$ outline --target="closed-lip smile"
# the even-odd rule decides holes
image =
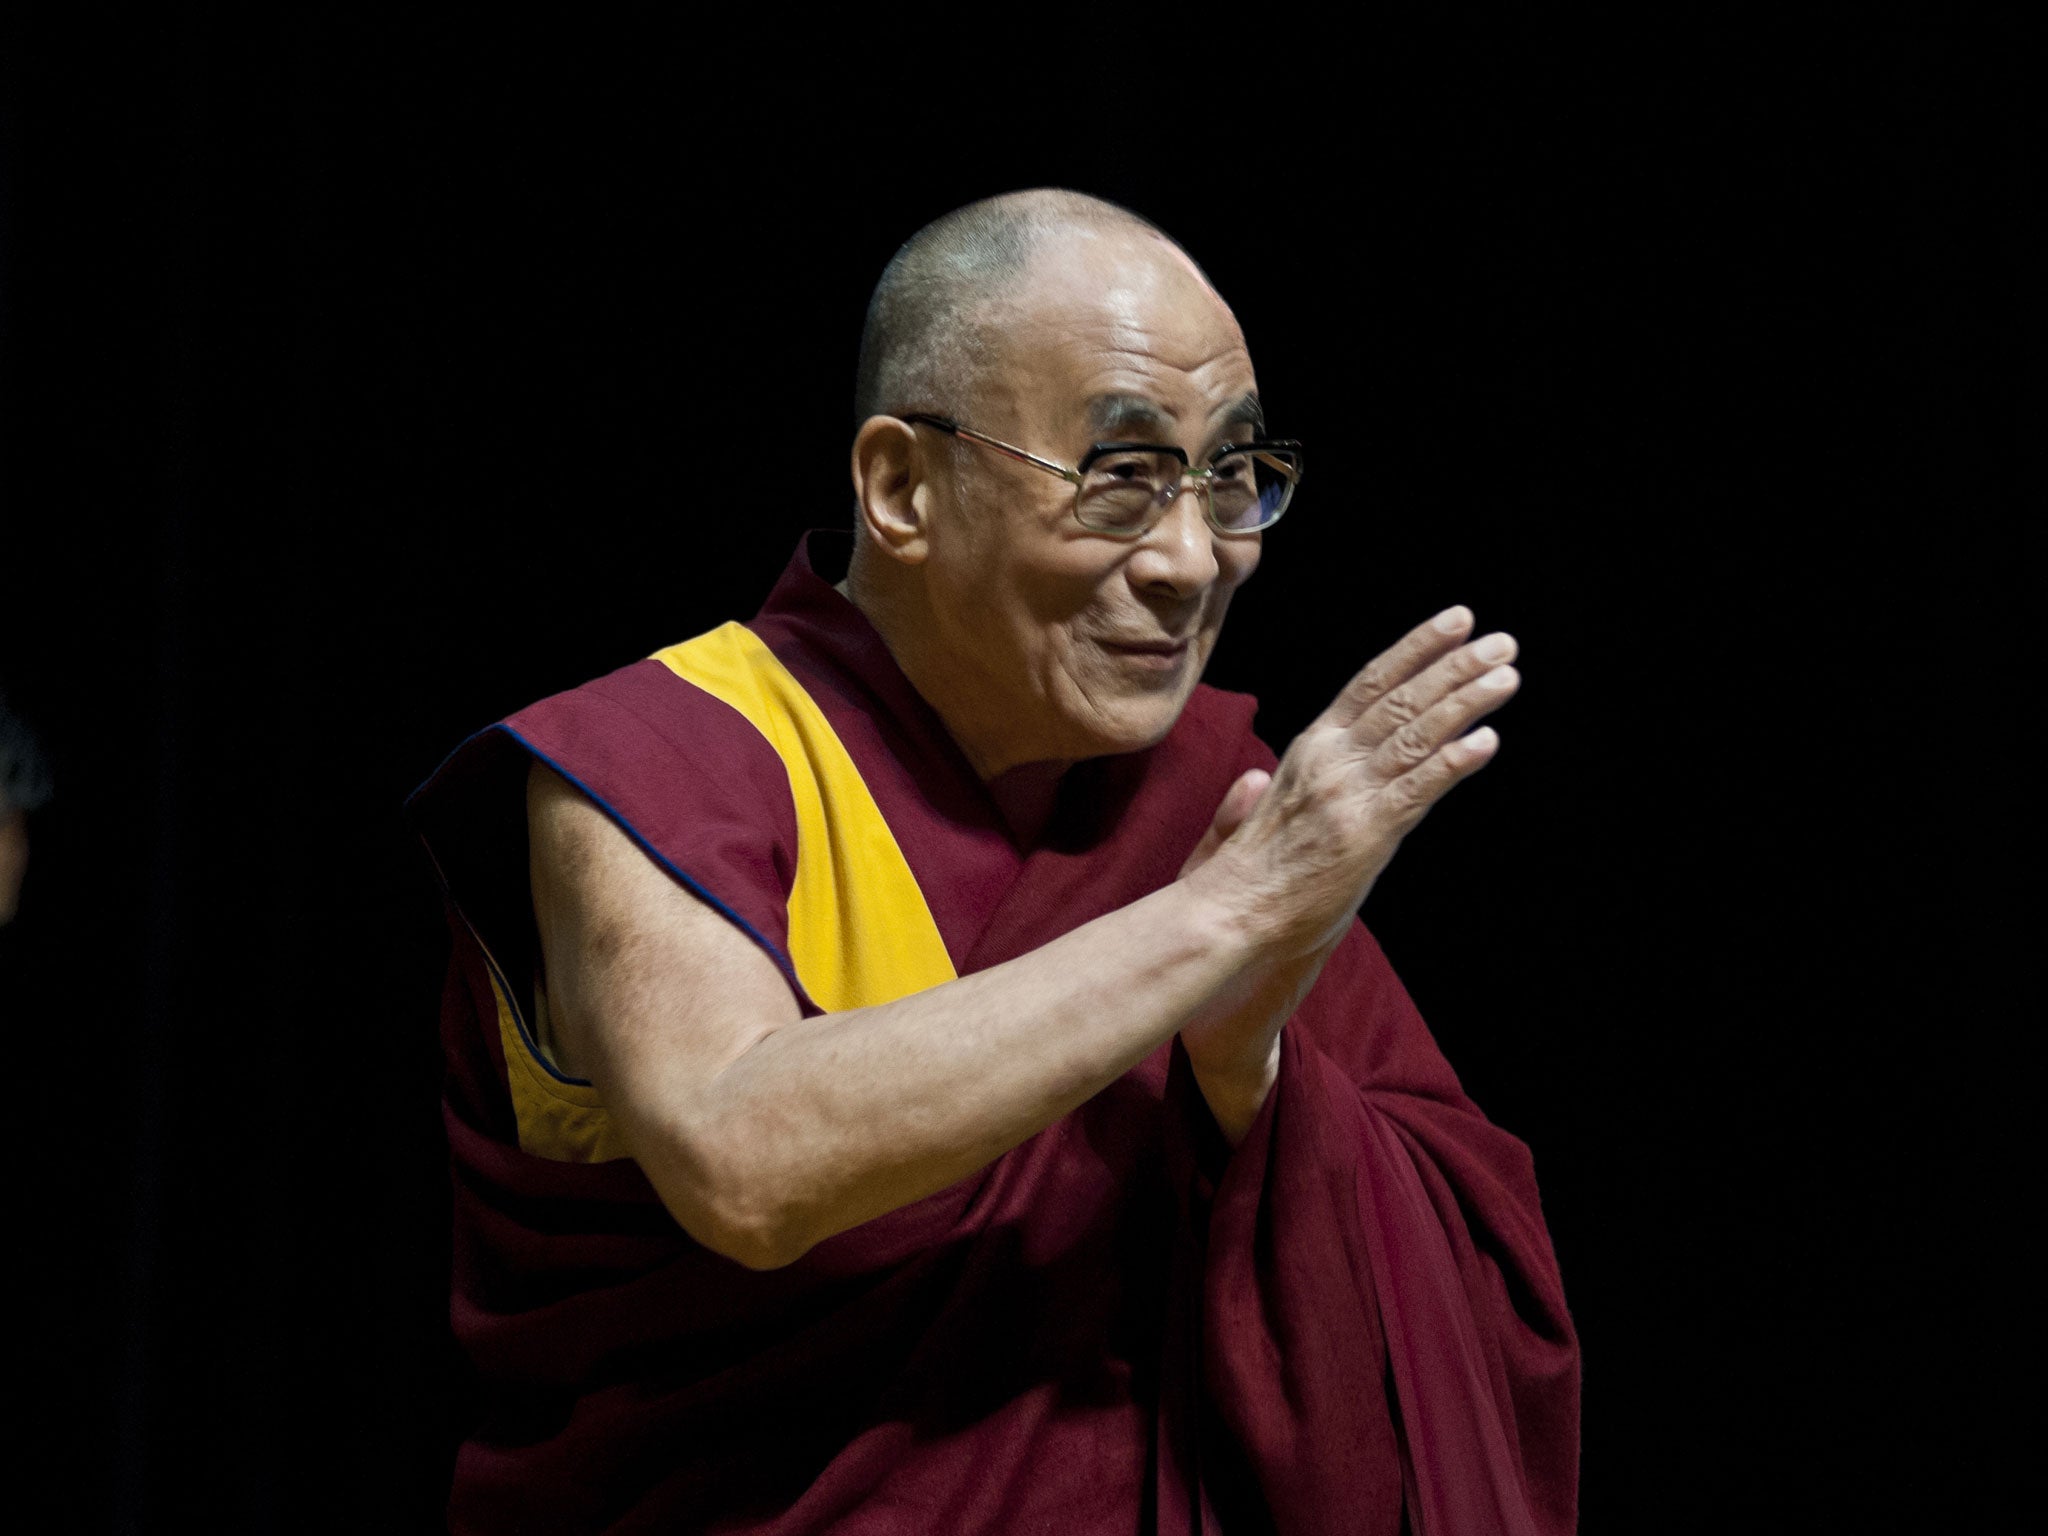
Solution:
[[[1142,675],[1151,675],[1161,682],[1182,677],[1192,652],[1189,640],[1158,638],[1137,640],[1105,638],[1100,643],[1107,652],[1118,659],[1121,667]]]
[[[1189,641],[1185,638],[1177,639],[1124,640],[1106,637],[1102,642],[1108,648],[1129,652],[1167,656],[1177,655],[1187,648]]]

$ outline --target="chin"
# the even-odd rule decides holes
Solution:
[[[1093,733],[1096,743],[1089,756],[1126,754],[1145,750],[1158,744],[1172,731],[1187,701],[1185,696],[1148,704],[1146,708],[1123,711],[1106,730],[1100,723]]]

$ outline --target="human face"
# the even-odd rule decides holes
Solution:
[[[985,779],[1021,763],[1076,760],[1148,747],[1170,731],[1212,654],[1231,596],[1259,562],[1261,536],[1221,536],[1210,528],[1191,486],[1140,539],[1091,534],[1074,519],[1072,486],[1026,465],[926,434],[933,455],[952,454],[951,469],[937,475],[924,578],[936,642],[929,654],[933,701]],[[1241,332],[1226,306],[1178,250],[1142,231],[1078,231],[1042,246],[1026,275],[1014,315],[1006,317],[994,385],[960,414],[971,426],[1070,465],[1095,442],[1114,439],[1177,444],[1199,465],[1220,442],[1257,435],[1255,379]]]

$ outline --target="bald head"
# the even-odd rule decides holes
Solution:
[[[1000,345],[1034,254],[1053,238],[1138,233],[1160,241],[1193,265],[1177,245],[1148,221],[1112,202],[1064,189],[1032,189],[985,199],[942,216],[911,237],[890,261],[870,301],[861,344],[855,400],[856,423],[875,415],[927,409],[967,416],[1000,362]]]
[[[1146,529],[1114,534],[1080,516],[1083,481],[1073,469],[1106,443],[1130,439],[1173,446],[1187,463],[1205,464],[1221,445],[1259,435],[1256,381],[1242,331],[1213,286],[1179,247],[1127,210],[1073,193],[1037,190],[966,207],[919,233],[892,262],[870,308],[851,461],[857,535],[845,590],[985,780],[1025,765],[1062,765],[1151,745],[1167,734],[1198,682],[1234,591],[1257,568],[1260,535],[1235,536],[1213,524],[1203,495],[1155,499]],[[904,418],[921,412],[952,415],[972,433],[948,433]]]

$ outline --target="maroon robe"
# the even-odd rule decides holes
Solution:
[[[1224,1144],[1177,1041],[970,1179],[827,1241],[782,1270],[755,1273],[698,1245],[673,1221],[633,1161],[563,1162],[520,1149],[493,986],[522,998],[537,955],[526,880],[523,785],[530,753],[575,781],[674,877],[722,911],[777,961],[811,1014],[784,947],[796,827],[783,763],[736,711],[649,659],[532,707],[467,742],[409,802],[449,889],[455,948],[444,999],[445,1103],[455,1188],[454,1326],[483,1380],[484,1420],[459,1454],[450,1514],[456,1531],[1011,1532],[1559,1533],[1575,1527],[1579,1361],[1526,1149],[1467,1100],[1374,939],[1356,923],[1283,1033],[1280,1079],[1240,1147]],[[822,708],[891,827],[961,975],[1019,956],[1174,879],[1233,779],[1275,758],[1251,732],[1253,700],[1202,687],[1160,746],[1074,767],[1037,842],[1019,848],[983,786],[863,617],[810,566],[813,536],[749,626]]]

